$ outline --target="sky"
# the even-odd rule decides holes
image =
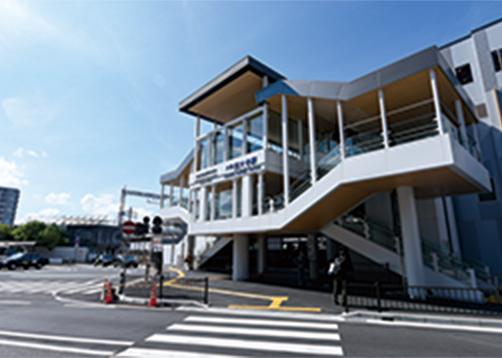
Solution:
[[[302,80],[349,81],[433,45],[440,46],[469,34],[471,30],[502,17],[502,5],[496,1],[427,2],[261,1],[18,1],[0,0],[0,186],[19,188],[21,192],[15,224],[37,219],[50,222],[61,216],[105,216],[116,219],[121,188],[160,193],[160,176],[176,168],[194,146],[194,118],[178,112],[178,103],[212,79],[247,55],[251,55],[290,79]],[[127,207],[133,207],[138,219],[158,212],[158,205],[139,198],[127,197]]]

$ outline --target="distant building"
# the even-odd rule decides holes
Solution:
[[[20,193],[19,189],[10,188],[4,187],[0,187],[0,224],[6,224],[12,227],[14,224],[15,217]]]
[[[120,248],[122,241],[122,234],[120,230],[117,226],[101,225],[89,225],[82,224],[78,225],[72,225],[62,226],[65,231],[65,236],[69,239],[69,243],[73,245],[78,241],[79,246],[89,248],[90,252],[96,252],[94,253],[104,252],[115,253],[116,250]]]

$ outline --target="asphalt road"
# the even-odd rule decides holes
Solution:
[[[288,312],[223,310],[172,309],[122,305],[118,306],[58,299],[58,293],[76,292],[82,293],[99,289],[104,278],[116,278],[118,270],[111,268],[97,268],[81,266],[49,266],[40,271],[32,270],[0,271],[0,357],[104,357],[109,356],[128,357],[149,356],[170,357],[228,357],[232,356],[277,357],[333,357],[342,356],[369,357],[450,357],[454,356],[475,357],[500,357],[502,353],[502,338],[500,334],[376,325],[361,323],[338,322],[335,315],[311,314]]]

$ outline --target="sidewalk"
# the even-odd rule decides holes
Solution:
[[[238,309],[258,315],[270,314],[279,311],[283,314],[299,317],[306,316],[315,319],[325,318],[344,322],[415,326],[425,328],[429,327],[449,329],[466,329],[502,333],[502,317],[494,317],[432,313],[423,314],[400,311],[386,311],[382,312],[360,309],[350,309],[348,314],[343,312],[343,307],[333,304],[331,293],[276,285],[243,281],[232,281],[230,276],[219,273],[196,271],[185,272],[174,267],[175,271],[165,272],[166,279],[164,280],[163,293],[166,298],[158,299],[160,305],[169,307],[169,309],[181,307],[185,310],[198,309],[209,312],[214,311],[234,311]],[[147,305],[149,300],[153,283],[158,284],[158,277],[145,283],[144,276],[128,276],[126,289],[117,304],[128,304]],[[208,304],[204,305],[201,293],[204,287],[204,281],[195,282],[188,285],[176,284],[176,277],[183,279],[202,279],[208,276]],[[85,298],[81,295],[72,298],[98,302],[100,294]],[[118,280],[113,280],[114,286],[118,288]],[[176,289],[182,290],[173,294]]]

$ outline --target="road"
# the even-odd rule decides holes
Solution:
[[[292,312],[256,311],[252,312],[217,308],[206,310],[187,307],[177,310],[130,306],[120,306],[62,300],[58,299],[58,292],[93,292],[101,287],[104,277],[115,278],[118,271],[111,268],[97,268],[81,266],[49,266],[40,271],[32,270],[0,271],[0,357],[130,357],[147,356],[191,358],[196,357],[337,357],[341,356],[366,357],[398,356],[402,357],[501,356],[502,348],[502,338],[500,334],[438,329],[429,329],[341,322],[337,315],[301,314]]]

